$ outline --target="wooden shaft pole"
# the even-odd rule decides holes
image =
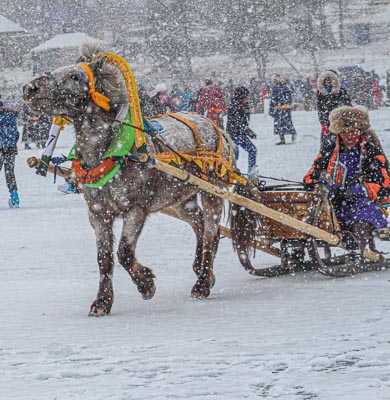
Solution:
[[[327,232],[314,226],[280,212],[272,209],[254,201],[211,184],[187,172],[157,160],[155,165],[152,167],[174,176],[183,181],[185,181],[196,186],[205,191],[221,198],[226,199],[236,204],[244,207],[250,210],[270,218],[283,224],[296,229],[311,236],[335,246],[342,247],[340,237]],[[364,257],[376,261],[380,261],[381,258],[379,254],[365,250]]]
[[[56,175],[62,177],[66,179],[70,179],[71,177],[71,169],[63,167],[59,167],[61,168],[57,168]],[[28,164],[30,168],[38,167],[40,160],[35,157],[31,157],[27,159],[27,164]],[[53,164],[49,164],[47,169],[49,173],[54,173],[55,169],[55,167]]]

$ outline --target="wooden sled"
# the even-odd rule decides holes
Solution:
[[[280,258],[280,264],[266,268],[254,268],[248,254],[240,253],[239,258],[242,265],[250,274],[258,276],[271,277],[305,271],[316,270],[324,275],[334,277],[341,277],[353,275],[360,272],[377,271],[390,267],[390,260],[377,252],[364,250],[363,259],[345,250],[342,239],[343,233],[340,226],[327,198],[328,194],[324,186],[315,191],[305,191],[301,188],[276,188],[269,190],[258,190],[254,201],[216,186],[171,165],[158,161],[154,167],[196,186],[205,191],[251,210],[259,214],[261,218],[261,227],[254,245],[254,250],[258,250]],[[67,179],[71,179],[71,170],[66,168],[56,169],[57,175]],[[220,234],[231,239],[233,234],[229,228],[220,226]],[[380,240],[390,240],[390,235],[387,230],[383,230],[376,235]],[[35,167],[39,165],[39,159],[32,157],[27,160],[30,167]],[[173,209],[163,209],[161,213],[178,218]],[[55,167],[50,164],[47,171],[54,173]],[[334,249],[341,249],[338,254],[331,254]]]

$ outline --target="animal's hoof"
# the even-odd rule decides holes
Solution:
[[[92,303],[88,316],[99,317],[100,317],[111,314],[110,313],[110,309],[109,309],[100,301],[96,300]]]
[[[141,285],[137,285],[137,287],[142,296],[143,299],[145,300],[149,300],[153,298],[156,291],[156,287],[154,283],[153,279],[149,279]]]
[[[210,289],[211,288],[213,288],[215,284],[216,280],[214,273],[210,273],[209,280]]]
[[[191,294],[191,295],[193,298],[202,299],[206,299],[210,294],[210,288],[204,285],[204,284],[205,283],[201,284],[198,282],[197,282],[192,289]]]

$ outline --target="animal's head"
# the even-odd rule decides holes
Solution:
[[[81,63],[60,68],[35,79],[23,87],[23,98],[26,104],[34,111],[51,115],[62,115],[72,117],[94,112],[105,112],[116,109],[118,105],[126,103],[127,99],[126,86],[120,71],[115,67],[105,62],[105,58],[100,58],[96,61],[91,61],[102,49],[97,45],[86,44],[81,47]]]

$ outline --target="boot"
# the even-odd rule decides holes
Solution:
[[[67,181],[63,184],[61,184],[57,186],[57,190],[58,190],[66,194],[69,194],[74,193],[74,189],[72,181]]]
[[[364,250],[373,238],[373,226],[367,221],[360,221],[353,223],[350,229],[360,249],[361,255],[363,254]]]
[[[276,145],[285,145],[286,143],[284,139],[281,139],[280,142],[276,143]]]
[[[30,144],[25,143],[25,147],[23,148],[27,149],[31,149],[32,148],[28,145]]]
[[[10,199],[8,200],[8,204],[10,208],[19,208],[19,204],[20,204],[18,193],[16,189],[14,189],[14,190],[10,192]]]
[[[256,175],[258,171],[258,169],[256,165],[252,165],[254,166],[249,166],[248,169],[248,175]]]

